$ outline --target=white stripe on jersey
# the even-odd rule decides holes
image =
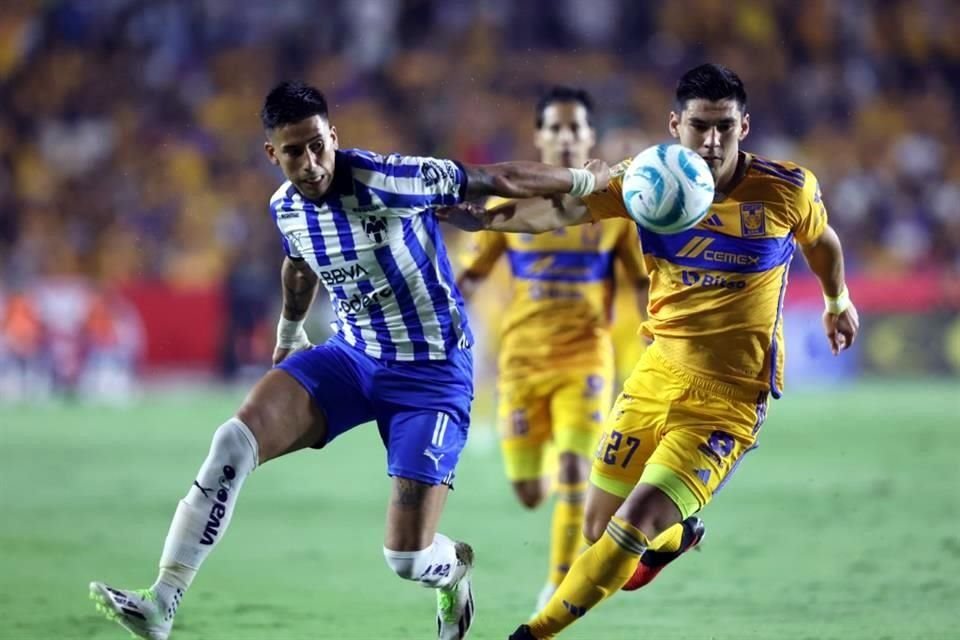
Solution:
[[[434,268],[437,280],[443,288],[447,296],[455,299],[459,292],[455,294],[448,282],[449,278],[445,278],[440,267],[442,261],[438,260],[438,248],[429,233],[424,234],[429,238],[429,242],[424,247],[431,264]],[[451,307],[452,317],[452,323],[457,326],[468,324],[462,306],[456,305]],[[422,224],[422,220],[418,219],[416,222]],[[461,348],[467,346],[466,344],[461,344]]]
[[[453,161],[392,155],[385,157],[360,150],[339,151],[333,181],[327,195],[318,203],[304,199],[288,181],[275,192],[269,203],[289,256],[306,259],[327,290],[338,319],[335,327],[342,340],[375,358],[401,361],[446,359],[450,351],[473,343],[466,316],[431,208],[434,204],[459,202],[462,197],[466,179],[461,168]]]

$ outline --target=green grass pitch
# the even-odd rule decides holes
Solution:
[[[748,457],[735,478],[703,513],[709,530],[702,552],[685,556],[643,592],[617,594],[562,636],[571,639],[852,639],[960,638],[960,393],[955,382],[866,383],[825,392],[799,391],[773,404],[758,450]],[[205,454],[212,430],[233,412],[241,394],[149,396],[127,410],[62,406],[0,409],[0,638],[14,640],[66,638],[121,639],[126,632],[99,617],[87,596],[87,581],[98,578],[125,587],[149,586],[172,512]],[[172,640],[249,639],[401,639],[434,637],[433,593],[394,578],[381,558],[382,532],[388,489],[384,456],[374,429],[363,426],[322,452],[304,452],[263,466],[247,481],[231,528],[186,596]],[[502,476],[498,450],[490,441],[487,420],[478,418],[440,529],[472,543],[478,556],[475,576],[478,616],[474,640],[505,638],[529,613],[544,578],[548,508],[528,514],[515,503]]]

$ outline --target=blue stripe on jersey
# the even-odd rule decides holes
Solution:
[[[507,253],[514,277],[523,279],[562,282],[592,282],[604,279],[609,275],[612,264],[612,252],[554,251],[527,251],[508,249]]]
[[[805,172],[801,169],[789,169],[776,163],[754,156],[752,165],[762,172],[775,177],[778,177],[799,188],[803,188],[805,181]]]
[[[285,193],[283,198],[270,203],[270,210],[279,233],[285,254],[289,257],[300,257],[299,255],[295,256],[292,253],[289,241],[285,234],[279,228],[279,217],[278,207],[284,212],[289,213],[294,211],[292,197],[295,192],[295,188],[292,184]]]
[[[279,201],[275,204],[271,202],[270,209],[271,213],[278,230],[285,255],[289,257],[293,257],[291,251],[291,246],[285,234],[279,230],[278,221],[278,214],[277,207],[281,206]]]
[[[643,252],[679,265],[712,270],[737,273],[758,273],[786,264],[791,258],[795,244],[792,234],[783,237],[767,238],[740,238],[705,229],[694,229],[674,234],[662,235],[651,232],[638,225]]]
[[[780,163],[764,158],[758,156],[754,156],[752,161],[757,165],[780,174],[785,177],[794,179],[805,180],[805,171],[801,168],[790,169]]]
[[[369,185],[364,185],[367,189],[376,194],[387,208],[401,209],[405,208],[414,209],[424,209],[444,205],[453,205],[459,202],[457,194],[444,193],[440,194],[433,193],[421,194],[401,194],[379,189]]]
[[[414,178],[420,175],[421,166],[420,163],[412,164],[404,164],[387,162],[387,156],[378,161],[375,157],[368,155],[363,155],[356,153],[348,153],[351,165],[356,168],[373,171],[389,177],[400,178]],[[388,156],[391,157],[401,157],[399,156]]]
[[[426,342],[423,329],[417,311],[417,306],[403,275],[400,270],[388,244],[375,249],[374,254],[395,296],[413,348],[415,360],[429,360],[429,347]]]
[[[468,345],[473,345],[473,338],[465,308],[465,304],[462,295],[456,285],[456,281],[443,239],[437,218],[432,212],[420,216],[435,248],[437,262],[443,279],[454,296],[455,303],[460,313],[460,331],[465,337]]]
[[[353,182],[355,195],[357,199],[357,207],[366,207],[372,203],[372,196],[366,185],[358,180],[354,179]]]
[[[784,302],[787,286],[788,276],[790,264],[793,256],[793,246],[784,266],[779,296],[776,319],[773,328],[771,354],[770,379],[770,387],[772,398],[779,399],[782,395],[782,390],[777,387],[776,382],[776,378],[778,362],[778,352],[777,333],[782,319]]]
[[[452,328],[453,323],[449,305],[451,301],[439,280],[433,264],[427,255],[414,230],[412,218],[403,218],[402,223],[404,242],[411,254],[425,283],[427,291],[431,299],[443,338],[444,345],[448,348],[457,343],[457,337]]]
[[[357,260],[358,258],[350,222],[345,212],[340,199],[336,194],[331,194],[325,199],[328,205],[336,228],[341,247],[342,255],[344,260],[353,261]]]
[[[356,318],[354,314],[347,312],[345,316],[351,328],[355,330],[353,334],[356,339],[356,347],[362,350],[366,348],[366,343],[360,334],[359,328],[356,327]],[[347,300],[349,299],[343,287],[339,286],[334,286],[332,289],[339,300]],[[345,333],[342,323],[338,323],[338,333]]]
[[[370,316],[370,323],[376,335],[376,339],[381,348],[381,358],[391,360],[395,359],[397,352],[396,346],[393,342],[382,309],[379,305],[371,305],[368,309]],[[360,292],[365,295],[371,295],[374,291],[374,286],[367,280],[359,280],[356,284]]]
[[[315,257],[319,266],[329,266],[331,261],[327,253],[323,237],[323,233],[319,223],[318,215],[318,211],[314,204],[306,199],[302,199],[305,216],[308,228],[308,232],[314,251]]]

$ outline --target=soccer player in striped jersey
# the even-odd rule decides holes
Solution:
[[[547,579],[537,599],[538,611],[556,590],[583,545],[582,534],[584,503],[591,458],[612,400],[615,373],[611,328],[615,265],[621,263],[628,287],[636,291],[641,306],[645,306],[647,283],[635,227],[626,219],[616,219],[540,235],[502,233],[493,231],[478,233],[466,254],[458,285],[465,297],[486,278],[504,254],[509,261],[513,296],[502,316],[498,379],[498,426],[506,473],[520,502],[531,510],[542,503],[553,486],[554,499]],[[596,140],[591,120],[593,101],[583,89],[555,87],[543,95],[536,105],[535,143],[545,163],[569,167],[583,167]],[[504,200],[492,197],[485,205],[493,208]],[[546,474],[556,469],[556,483]]]
[[[717,196],[705,220],[689,231],[663,236],[639,229],[644,258],[651,278],[648,318],[641,330],[654,341],[641,358],[607,420],[594,463],[587,500],[585,534],[594,543],[575,563],[548,605],[510,637],[514,640],[540,640],[553,637],[619,589],[644,586],[668,563],[696,544],[702,534],[702,524],[694,517],[728,481],[746,453],[755,448],[767,411],[767,395],[779,398],[783,388],[783,304],[789,266],[798,243],[825,296],[824,331],[834,355],[852,345],[860,323],[844,282],[844,264],[840,240],[827,222],[827,213],[815,175],[790,162],[777,162],[739,149],[750,128],[746,93],[739,76],[723,66],[708,64],[689,70],[678,83],[668,130],[685,146],[697,151],[712,169]],[[622,200],[622,173],[627,161],[615,169],[609,190],[557,206],[540,200],[482,214],[470,209],[470,229],[479,222],[490,228],[529,232],[614,217],[631,219]]]
[[[176,610],[200,567],[228,527],[241,486],[254,468],[272,459],[308,447],[321,448],[358,424],[375,421],[387,451],[387,473],[393,480],[383,552],[387,563],[399,577],[437,590],[437,627],[440,640],[465,639],[473,621],[472,548],[436,532],[438,522],[468,430],[473,389],[470,329],[433,210],[434,206],[455,204],[470,196],[538,197],[566,193],[584,195],[606,187],[610,169],[597,160],[580,170],[523,162],[468,167],[452,160],[380,154],[356,149],[341,150],[321,91],[300,83],[281,83],[267,95],[261,117],[267,135],[266,154],[287,178],[269,201],[287,255],[282,266],[283,305],[272,369],[254,387],[236,414],[216,430],[207,458],[174,515],[160,559],[160,574],[150,589],[131,591],[91,582],[91,595],[109,616],[140,637],[161,640],[169,636]],[[321,283],[327,291],[337,316],[335,335],[321,346],[312,346],[303,328],[304,319]]]

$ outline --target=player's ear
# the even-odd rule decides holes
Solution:
[[[739,137],[741,141],[746,138],[749,132],[750,128],[750,118],[749,114],[744,114],[741,123],[741,129]]]
[[[335,126],[331,125],[330,128],[330,134],[331,146],[333,150],[339,150],[339,142],[337,132]]]
[[[264,144],[264,150],[271,164],[278,166],[279,164],[279,159],[277,158],[275,148],[271,142],[267,141]]]
[[[673,138],[680,138],[679,128],[680,122],[680,117],[675,111],[671,111],[669,116],[668,127],[670,134]]]

